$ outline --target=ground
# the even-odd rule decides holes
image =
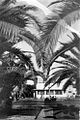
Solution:
[[[59,107],[58,106],[59,110],[65,109],[66,112],[66,109],[65,108],[67,108],[69,107],[65,107],[63,106],[66,105],[70,106],[68,105],[75,105],[75,107],[73,106],[72,107],[71,109],[67,109],[70,110],[72,112],[73,111],[75,115],[75,119],[74,118],[73,114],[71,112],[72,116],[71,114],[72,118],[69,118],[68,114],[70,113],[68,113],[66,114],[67,118],[65,119],[66,118],[62,118],[60,117],[64,114],[62,113],[60,113],[56,116],[59,118],[56,120],[75,120],[79,120],[80,113],[80,109],[79,109],[79,113],[76,113],[76,107],[78,107],[80,108],[80,99],[75,99],[77,100],[72,100],[60,101],[58,105]],[[46,108],[41,109],[40,114],[38,115],[36,120],[55,120],[57,119],[52,118],[53,116],[53,111],[54,111],[54,113],[57,111],[55,107],[57,106],[54,106],[54,109],[55,110],[51,110],[53,109],[53,107],[50,107],[52,106],[53,106],[53,102],[52,101],[51,106],[49,105],[48,104],[49,107],[44,107]],[[35,116],[31,116],[21,115],[13,115],[11,116],[0,118],[0,120],[35,120]],[[40,102],[40,101],[38,101],[39,103],[37,104],[36,102],[37,106]],[[46,116],[48,117],[45,117]],[[64,109],[63,108],[64,107],[64,108]]]

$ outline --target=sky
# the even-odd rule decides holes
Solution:
[[[39,2],[46,6],[47,6],[53,1],[55,0],[38,0]]]

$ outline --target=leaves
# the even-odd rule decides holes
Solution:
[[[69,85],[73,82],[71,80],[72,76],[77,82],[77,76],[80,76],[78,75],[79,73],[78,74],[79,68],[79,59],[78,55],[79,57],[79,53],[80,52],[75,51],[74,47],[79,48],[77,47],[79,43],[80,38],[79,40],[79,37],[74,33],[72,33],[74,37],[74,39],[71,38],[71,42],[65,43],[61,43],[62,46],[56,51],[55,51],[52,59],[50,60],[52,61],[51,64],[52,62],[51,67],[49,63],[49,66],[47,76],[47,81],[45,83],[45,87],[51,83],[53,83],[51,87],[49,89],[56,84],[60,84],[64,79],[68,79],[68,81],[64,84],[63,88],[64,92],[68,86]],[[78,58],[75,58],[69,55],[70,54],[66,54],[64,53],[68,51],[69,50]],[[54,63],[58,63],[59,65],[57,66],[56,64],[56,67],[54,67]],[[56,58],[58,58],[61,57],[65,59],[60,60]],[[51,75],[50,72],[53,71],[53,72]],[[77,52],[77,54],[75,53]]]
[[[68,35],[67,33],[68,31],[72,33],[73,32],[77,34],[78,35],[79,35],[78,31],[77,31],[73,28],[72,27],[76,21],[77,23],[80,18],[80,11],[79,6],[80,2],[79,1],[71,0],[72,1],[66,0],[57,0],[53,2],[50,5],[51,8],[53,8],[53,13],[52,15],[47,17],[44,24],[43,29],[44,27],[44,32],[42,36],[43,41],[45,38],[44,45],[44,49],[43,51],[45,52],[45,56],[46,56],[48,62],[53,58],[53,54],[55,50],[55,46],[56,46],[59,39],[61,36],[61,39],[64,39],[64,37],[62,37],[65,32],[67,34],[66,37],[67,40],[69,36]],[[76,39],[76,46],[78,42]],[[80,50],[80,47],[79,48]]]
[[[13,53],[17,56],[28,65],[30,69],[33,69],[33,71],[34,75],[43,74],[34,70],[34,68],[32,63],[30,59],[30,57],[24,55],[23,52],[18,49],[13,48],[12,45],[24,39],[28,44],[32,46],[35,52],[37,60],[40,64],[42,58],[43,62],[44,68],[46,68],[48,72],[46,77],[47,81],[46,80],[45,86],[46,86],[51,82],[53,82],[53,85],[57,83],[61,84],[60,83],[63,79],[68,77],[74,73],[75,75],[77,74],[79,62],[78,61],[79,57],[77,52],[72,48],[76,47],[79,51],[80,50],[79,43],[79,32],[73,28],[72,29],[73,24],[79,20],[80,18],[80,13],[79,4],[80,2],[74,0],[68,1],[70,0],[57,0],[51,3],[48,7],[52,7],[53,5],[53,15],[45,19],[44,25],[43,27],[43,23],[40,21],[38,20],[41,20],[34,15],[33,15],[31,11],[38,11],[38,8],[37,8],[33,6],[29,6],[16,4],[16,2],[17,1],[13,1],[15,3],[12,8],[10,3],[12,2],[12,1],[8,0],[6,0],[0,4],[0,36],[2,37],[4,36],[6,41],[10,42],[8,43],[13,43],[8,47],[10,48],[4,48],[4,50],[8,50],[12,53]],[[61,46],[58,50],[54,52],[56,44],[61,36],[62,35],[68,31],[72,34],[70,34],[66,33],[66,37],[70,39],[70,42],[66,43],[60,42]],[[57,69],[56,72],[54,72],[50,75],[51,68],[54,63],[54,62],[62,64],[62,66],[57,67],[53,68],[53,70]],[[69,51],[76,56],[77,59],[72,58],[71,56],[67,55],[66,54],[67,51]],[[56,60],[60,57],[64,57],[64,61],[58,61]],[[42,76],[43,78],[45,77],[43,76]],[[62,39],[64,38],[63,36]]]
[[[72,12],[63,18],[64,19],[58,20],[60,21],[56,23],[58,24],[54,27],[56,28],[53,28],[52,33],[54,34],[53,38],[55,39],[53,40],[58,40],[59,37],[63,34],[69,30],[70,32],[74,32],[70,30],[72,29],[69,29],[68,25],[69,26],[71,27],[74,23],[80,19],[80,9],[79,9],[77,10],[73,12]]]
[[[65,69],[63,70],[58,70],[49,76],[48,76],[46,81],[45,82],[45,87],[51,83],[54,82],[53,85],[55,84],[55,80],[56,82],[57,80]]]
[[[72,83],[71,78],[69,79],[68,80],[63,87],[63,91],[65,92],[68,86],[71,85],[72,85]]]
[[[15,2],[17,1],[7,0],[3,0],[2,2],[1,0],[0,7],[0,35],[1,37],[5,37],[5,40],[12,43],[13,44],[14,44],[20,41],[25,40],[28,44],[32,46],[34,50],[36,55],[37,61],[41,59],[42,55],[41,57],[41,50],[43,49],[43,45],[41,41],[41,37],[40,37],[43,31],[42,27],[42,23],[39,18],[36,17],[38,16],[33,15],[33,12],[38,12],[39,9],[37,7],[33,6],[29,6],[25,4],[25,2],[21,5],[22,4],[19,5]],[[11,4],[16,3],[13,5]]]

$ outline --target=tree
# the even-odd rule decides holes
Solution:
[[[52,63],[51,66],[52,66],[53,63],[53,66],[54,66],[54,63],[58,63],[60,65],[56,65],[56,67],[54,67],[50,68],[48,72],[48,77],[46,82],[45,85],[46,86],[52,82],[54,83],[52,84],[54,85],[50,86],[50,88],[57,83],[58,84],[60,84],[62,80],[67,79],[66,83],[64,84],[63,88],[64,92],[68,86],[73,83],[74,79],[76,82],[76,86],[78,94],[80,94],[79,84],[80,86],[79,78],[80,80],[79,71],[79,63],[80,65],[79,60],[79,50],[80,52],[79,43],[80,38],[74,33],[73,32],[73,37],[74,35],[73,39],[69,36],[70,39],[72,39],[72,42],[68,43],[61,43],[62,45],[62,47],[54,53],[54,56],[51,63]],[[70,56],[70,54],[66,54],[67,51],[71,51],[74,55],[75,57]],[[53,71],[51,75],[50,73],[51,69]],[[62,60],[58,60],[60,59],[61,56],[62,58]]]
[[[1,18],[0,16],[0,26],[1,32],[0,30],[1,45],[6,46],[4,50],[6,50],[8,46],[12,46],[13,44],[17,43],[22,40],[24,40],[29,44],[32,46],[35,51],[36,56],[38,55],[39,57],[40,53],[40,43],[38,43],[40,40],[40,35],[42,31],[41,28],[42,30],[41,21],[40,23],[38,18],[37,20],[37,17],[33,15],[32,11],[38,11],[38,8],[37,8],[33,6],[28,6],[24,3],[23,5],[19,4],[21,5],[19,6],[16,1],[14,5],[13,2],[14,4],[14,0],[3,0],[5,1],[0,1],[0,12],[1,10],[0,14]],[[0,51],[4,52],[1,49],[0,50]],[[7,43],[7,47],[6,45]]]
[[[14,44],[19,42],[20,41],[24,40],[32,46],[35,52],[36,56],[37,58],[37,56],[41,56],[40,49],[41,49],[40,47],[40,43],[38,43],[40,40],[40,35],[42,31],[42,27],[39,21],[39,19],[37,19],[37,17],[33,15],[32,11],[38,11],[38,8],[37,8],[33,6],[27,6],[27,4],[23,3],[23,6],[22,4],[18,5],[16,1],[12,0],[4,0],[0,1],[0,12],[1,10],[0,14],[1,18],[0,16],[0,56],[6,51],[8,51],[15,54],[23,61],[28,65],[30,69],[33,69],[33,65],[30,60],[30,58],[24,55],[20,50],[12,48]],[[35,29],[34,30],[34,31],[31,30]]]
[[[7,51],[5,52],[4,52],[0,60],[1,60],[2,64],[0,67],[0,72],[4,73],[9,73],[15,71],[16,73],[16,71],[22,75],[24,75],[24,74],[26,71],[26,69],[24,61],[23,61],[17,56],[13,53]],[[29,66],[29,65],[28,64],[28,66]],[[5,72],[3,72],[3,71],[4,71]]]
[[[22,80],[23,82],[23,78],[19,73],[15,72],[9,72],[11,73],[7,73],[3,74],[0,80],[1,84],[0,85],[2,88],[2,89],[0,93],[0,104],[1,104],[3,100],[5,106],[6,108],[6,104],[8,107],[12,108],[11,107],[12,104],[10,104],[10,106],[8,106],[9,104],[7,105],[7,104],[9,100],[10,102],[13,100],[10,101],[10,100],[11,93],[14,87],[15,86],[19,86],[20,88],[21,84]]]
[[[44,47],[43,52],[44,56],[43,56],[45,59],[45,61],[43,61],[46,66],[49,65],[47,64],[51,62],[50,61],[53,57],[55,49],[56,46],[58,41],[62,34],[64,34],[65,31],[66,33],[68,29],[73,32],[77,32],[77,34],[79,34],[78,31],[75,30],[75,31],[70,28],[71,27],[77,22],[78,23],[79,18],[80,20],[80,11],[79,7],[80,3],[79,1],[72,0],[68,1],[70,0],[57,0],[53,2],[49,5],[47,6],[52,9],[53,13],[51,16],[47,16],[45,22],[44,27],[44,31],[45,31],[43,35],[43,39],[45,39]]]
[[[68,50],[67,45],[70,41],[72,41],[74,37],[71,36],[73,36],[72,33],[74,33],[79,36],[80,36],[79,29],[77,29],[75,28],[75,24],[77,25],[79,24],[80,16],[80,11],[79,6],[80,2],[78,1],[70,1],[70,3],[68,0],[64,1],[58,1],[52,2],[49,6],[49,7],[53,7],[53,17],[52,17],[49,19],[46,20],[49,22],[45,23],[49,26],[51,26],[49,30],[47,26],[46,28],[46,32],[48,36],[47,37],[47,44],[45,44],[44,55],[46,61],[47,58],[47,62],[45,63],[47,68],[47,74],[46,78],[47,80],[46,84],[47,86],[50,82],[48,77],[51,70],[51,68],[53,64],[59,55],[63,53],[64,52],[66,52]],[[72,61],[72,64],[76,63],[75,62],[79,65],[79,53],[73,52],[74,56],[76,56],[77,54],[78,60],[78,61],[74,60],[71,57]],[[59,43],[60,47],[61,46],[65,46],[64,51],[63,50],[62,48],[62,53],[59,51],[55,52],[56,51],[56,47]],[[61,69],[58,73],[55,72],[56,75],[55,80],[57,79],[57,75],[58,76],[62,73]],[[76,49],[80,50],[79,45],[79,41],[78,41],[78,45],[77,44],[76,42],[75,46],[76,44]],[[66,63],[66,67],[63,64],[63,68],[70,67],[70,66],[67,65],[68,64],[66,61],[65,65]],[[55,45],[53,45],[53,40],[55,41]],[[79,73],[79,69],[77,68],[78,73]],[[78,81],[77,83],[79,83],[79,78]],[[64,43],[68,43],[66,44],[64,45]],[[60,49],[60,48],[61,47],[57,48]],[[71,48],[69,48],[70,50],[71,50]],[[79,76],[79,74],[76,75]],[[56,10],[56,14],[55,12]],[[70,39],[69,37],[70,35]],[[70,44],[72,44],[71,42]],[[72,52],[74,50],[71,51]],[[52,78],[51,80],[53,80]],[[67,59],[67,56],[66,57]],[[78,90],[79,92],[79,89]]]
[[[54,8],[53,13],[53,19],[50,19],[50,21],[46,22],[46,25],[43,27],[42,28],[43,24],[42,25],[38,18],[34,18],[36,17],[32,15],[30,11],[34,10],[35,11],[37,10],[38,12],[38,9],[32,6],[27,7],[27,5],[24,5],[25,3],[23,5],[19,4],[19,0],[17,5],[17,2],[12,1],[8,0],[10,1],[1,1],[1,8],[2,12],[1,17],[1,23],[3,19],[5,25],[7,22],[8,21],[8,27],[6,26],[3,33],[2,31],[2,35],[5,34],[5,35],[9,40],[10,38],[9,42],[12,43],[19,41],[23,39],[27,41],[27,43],[28,43],[32,46],[35,51],[36,56],[37,60],[37,62],[41,63],[41,59],[43,61],[42,64],[44,64],[43,67],[46,63],[46,66],[53,55],[54,50],[57,40],[55,32],[54,34],[55,29],[54,25],[55,26],[59,20],[61,16],[64,17],[64,14],[62,13],[65,13],[65,15],[72,11],[74,8],[75,10],[79,8],[78,1],[75,2],[75,0],[74,1],[74,3],[72,0],[70,2],[69,0],[63,1],[58,1],[51,3],[48,7],[55,5],[52,7]],[[39,36],[36,35],[38,34],[33,35],[35,34],[31,32],[31,24],[33,28],[37,30]],[[12,32],[10,31],[14,31],[11,37],[11,39],[8,33]],[[57,12],[55,14],[55,8]],[[17,27],[11,27],[12,25]],[[34,23],[35,21],[35,26],[33,25]],[[16,30],[12,29],[13,28],[17,29]],[[13,18],[14,16],[14,20],[13,22]],[[9,27],[10,28],[8,31],[8,28]],[[55,6],[57,6],[57,7],[53,7]],[[66,10],[67,12],[67,13],[65,12]],[[6,20],[7,17],[9,20],[8,19]],[[47,25],[46,29],[45,27]],[[9,23],[10,20],[10,24]],[[27,24],[26,22],[27,20]],[[49,24],[47,24],[48,22]],[[2,23],[1,25],[3,25]],[[47,34],[48,32],[48,36]],[[47,57],[47,61],[46,59]],[[5,11],[7,12],[4,12]],[[4,29],[4,26],[3,27]],[[35,27],[36,26],[38,27]],[[15,36],[17,37],[14,37]],[[13,41],[15,42],[12,42]],[[53,47],[54,45],[54,48]]]
[[[3,46],[3,50],[1,52],[2,47],[1,47],[0,52],[2,55],[3,51],[10,51],[10,52],[15,54],[16,55],[30,67],[34,76],[39,74],[43,76],[44,80],[47,80],[50,70],[51,67],[54,62],[58,56],[63,54],[62,53],[67,51],[67,50],[71,49],[71,45],[73,48],[74,44],[74,41],[70,43],[70,48],[68,48],[68,44],[64,44],[61,45],[66,47],[64,48],[63,46],[62,51],[57,51],[56,54],[54,54],[55,48],[59,39],[63,32],[64,31],[66,32],[68,28],[71,31],[69,32],[73,32],[79,35],[79,34],[76,30],[72,29],[71,30],[71,26],[73,25],[73,21],[74,23],[80,19],[79,1],[71,0],[72,1],[67,0],[63,1],[58,1],[58,0],[50,4],[48,7],[53,6],[53,16],[48,17],[51,18],[46,20],[45,19],[44,27],[43,24],[39,21],[40,20],[34,17],[30,11],[34,11],[38,10],[38,9],[32,6],[28,6],[24,5],[25,3],[22,5],[16,4],[16,2],[12,3],[14,2],[10,0],[4,0],[6,1],[1,1],[0,6],[1,13],[0,14],[1,15],[0,20],[1,22],[0,27],[1,29],[0,34],[2,38],[1,41],[1,45]],[[19,49],[16,49],[12,47],[15,43],[17,43],[23,39],[32,46],[35,52],[36,58],[37,58],[37,62],[42,64],[43,68],[43,73],[41,73],[35,70],[29,58],[30,57],[25,56]],[[32,29],[33,27],[37,34],[33,33],[31,27]],[[44,75],[46,70],[47,70],[47,75]],[[66,17],[63,16],[67,15],[66,16]],[[69,16],[68,14],[69,12]],[[47,28],[46,26],[47,24]],[[65,25],[65,29],[64,27]],[[54,7],[55,6],[57,7]]]

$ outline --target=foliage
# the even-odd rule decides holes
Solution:
[[[76,85],[77,89],[78,92],[79,90],[79,84],[78,85],[77,83],[79,83],[79,67],[78,68],[79,64],[79,52],[75,51],[74,48],[75,46],[79,51],[79,40],[80,40],[78,36],[74,33],[73,32],[74,40],[72,40],[72,42],[65,44],[67,43],[62,44],[64,43],[61,43],[63,46],[58,50],[54,53],[54,57],[52,58],[52,62],[49,64],[52,64],[48,67],[51,67],[54,62],[59,63],[60,65],[56,67],[53,67],[53,69],[52,67],[53,72],[50,76],[49,73],[51,69],[51,68],[49,68],[48,73],[48,78],[45,84],[45,86],[46,86],[52,82],[53,82],[53,85],[51,87],[57,83],[60,84],[61,82],[62,81],[67,78],[67,82],[64,84],[63,89],[65,91],[67,87],[71,84],[72,84],[73,80],[76,80]],[[66,55],[65,52],[67,51],[70,50],[76,57],[77,58],[73,58],[69,55]],[[62,57],[65,59],[60,61],[56,59],[60,57]]]
[[[79,61],[78,63],[79,57],[79,53],[77,53],[74,49],[75,46],[80,52],[79,43],[79,32],[73,29],[71,29],[71,26],[80,19],[80,10],[79,6],[80,2],[77,0],[76,1],[74,0],[68,1],[70,0],[55,0],[57,1],[51,3],[48,7],[53,7],[53,15],[51,16],[47,16],[47,18],[45,18],[44,23],[41,22],[39,18],[38,18],[32,14],[33,12],[31,11],[38,11],[38,8],[37,8],[33,6],[28,6],[24,4],[25,5],[18,5],[17,6],[16,1],[10,0],[5,0],[0,2],[0,50],[0,58],[3,53],[3,52],[8,51],[12,54],[11,55],[13,54],[19,58],[22,62],[28,66],[31,71],[31,76],[28,78],[32,77],[36,78],[37,74],[38,75],[42,76],[44,80],[47,80],[45,84],[46,87],[50,82],[54,81],[53,85],[57,83],[59,83],[59,85],[64,78],[68,78],[68,80],[66,84],[63,89],[65,90],[66,86],[67,85],[71,84],[73,80],[73,78],[76,79],[77,82],[76,82],[78,89],[79,87],[79,79],[78,71]],[[21,41],[24,40],[33,47],[37,60],[40,66],[42,64],[43,69],[44,71],[43,72],[37,71],[35,70],[32,62],[29,56],[24,55],[24,53],[19,49],[13,47],[13,45]],[[59,42],[59,39],[61,36],[62,35],[68,31],[68,29],[71,33],[71,37],[70,34],[66,36],[72,41],[65,43]],[[59,69],[50,75],[51,67],[54,63],[55,62],[61,64],[62,64],[62,66],[56,67],[51,70]],[[67,51],[71,51],[76,57],[78,59],[75,59],[65,54]],[[60,43],[62,47],[56,51],[55,52],[55,48],[58,42]],[[61,61],[57,61],[57,57],[58,59],[60,57],[62,57],[66,60]],[[9,63],[11,62],[10,67],[12,63],[15,64],[13,60],[10,59]],[[45,75],[45,71],[47,70],[47,75]]]
[[[38,58],[37,56],[41,56],[40,49],[42,49],[41,45],[40,44],[40,36],[42,32],[42,24],[39,19],[35,16],[33,15],[32,11],[36,12],[37,10],[38,12],[38,8],[37,8],[33,6],[29,6],[25,5],[25,2],[24,5],[20,5],[18,6],[16,2],[17,1],[11,0],[7,1],[5,0],[4,1],[0,1],[0,12],[1,10],[0,15],[0,32],[1,40],[0,38],[1,44],[2,44],[4,40],[4,50],[6,51],[7,47],[8,48],[8,44],[11,44],[11,46],[20,41],[24,40],[33,47],[33,48],[35,52],[37,58]],[[7,43],[7,46],[6,45]],[[2,52],[1,53],[2,55]]]
[[[49,16],[47,16],[44,24],[44,31],[45,31],[42,38],[44,39],[42,40],[45,40],[44,48],[43,53],[44,51],[44,55],[46,58],[46,67],[48,63],[49,63],[53,56],[55,48],[57,44],[58,40],[62,34],[63,33],[67,32],[68,29],[71,31],[71,29],[69,29],[69,27],[71,27],[76,21],[77,23],[80,18],[80,11],[79,6],[80,2],[75,0],[57,0],[53,2],[47,7],[51,8],[51,9],[53,12],[53,14]]]
[[[48,16],[46,20],[45,27],[44,25],[45,31],[47,44],[45,44],[44,53],[45,59],[47,62],[46,61],[47,70],[47,74],[46,78],[45,85],[46,86],[52,82],[53,82],[53,84],[52,86],[57,83],[61,83],[61,80],[62,82],[63,78],[67,78],[68,80],[63,88],[65,92],[66,87],[70,84],[72,84],[73,78],[76,79],[76,83],[78,92],[79,92],[79,68],[78,70],[79,62],[79,50],[80,52],[79,43],[79,38],[80,34],[79,34],[78,30],[75,30],[74,25],[74,24],[79,22],[80,18],[80,11],[79,6],[80,2],[78,1],[72,0],[70,1],[66,0],[62,1],[64,0],[59,1],[57,0],[53,2],[48,6],[48,7],[52,9],[53,11],[53,16]],[[55,63],[58,63],[60,65],[52,69],[52,65],[53,67]],[[74,55],[74,58],[68,54],[65,53],[70,52]],[[59,42],[60,47],[56,50],[56,47]],[[62,59],[62,61],[57,60],[58,58],[64,58],[64,60]],[[53,44],[53,39],[55,43],[55,47]],[[66,71],[68,73],[65,75]],[[69,38],[69,41],[66,40]],[[64,39],[65,37],[66,41]],[[50,26],[50,30],[49,28]],[[71,83],[70,81],[71,79]],[[72,76],[69,76],[70,75]],[[59,82],[58,81],[59,79]]]

